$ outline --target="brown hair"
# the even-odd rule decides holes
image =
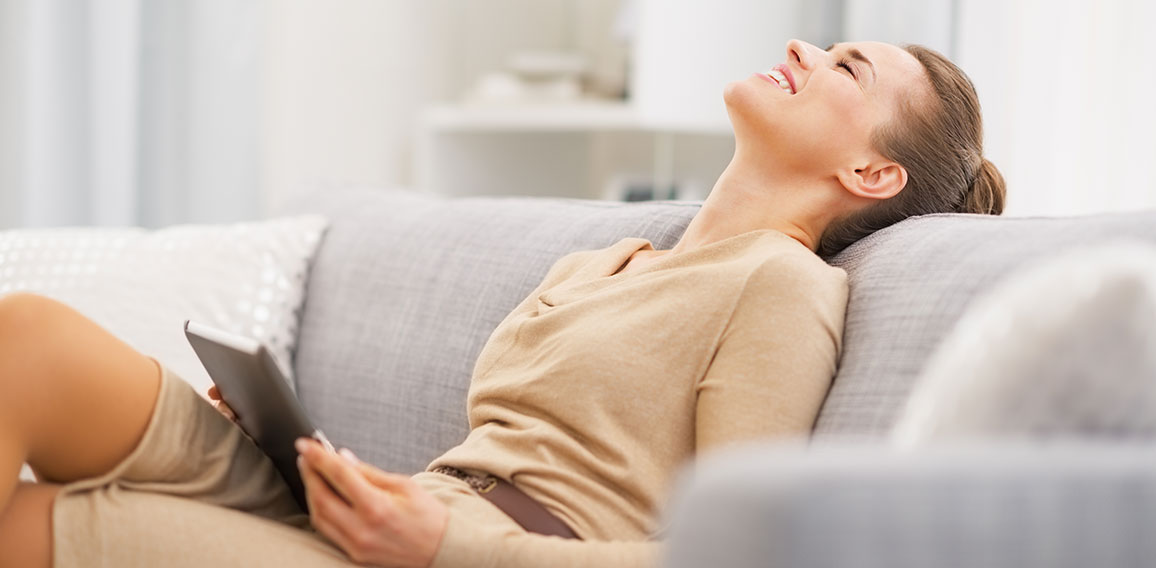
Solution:
[[[872,137],[875,148],[886,157],[903,166],[908,174],[906,186],[895,196],[833,221],[821,235],[818,252],[821,256],[829,257],[861,238],[911,216],[947,212],[999,215],[1002,211],[1006,193],[1004,178],[996,167],[982,156],[982,121],[978,98],[973,84],[963,71],[938,52],[918,45],[905,45],[904,49],[921,63],[934,97],[915,97],[925,103],[915,105],[909,98],[901,101],[897,115],[901,118],[877,129]]]

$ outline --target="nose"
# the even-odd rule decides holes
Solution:
[[[809,43],[796,39],[792,39],[786,44],[787,57],[788,63],[793,63],[806,70],[810,70],[815,64],[823,50]]]

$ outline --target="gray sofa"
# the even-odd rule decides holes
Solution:
[[[1106,444],[1012,446],[1001,443],[896,454],[882,445],[924,363],[974,296],[1020,265],[1077,245],[1124,236],[1156,242],[1156,212],[1068,218],[1017,219],[938,214],[906,221],[855,244],[831,261],[849,271],[851,290],[840,369],[819,416],[810,447],[766,445],[712,457],[685,477],[668,511],[669,566],[1141,566],[1156,562],[1156,464],[1150,449]],[[627,236],[649,238],[657,249],[673,247],[700,204],[675,202],[632,204],[577,200],[502,197],[446,199],[399,190],[345,189],[319,193],[297,202],[279,213],[321,213],[332,221],[310,272],[294,363],[297,391],[306,408],[332,439],[382,468],[412,474],[467,435],[465,399],[474,360],[493,328],[538,283],[555,260],[570,251],[605,247]]]

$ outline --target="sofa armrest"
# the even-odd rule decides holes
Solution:
[[[1149,566],[1156,562],[1156,451],[1149,445],[1058,444],[948,447],[902,452],[874,446],[831,446],[813,447],[759,446],[743,448],[702,460],[695,473],[684,476],[670,511],[666,565],[672,568],[743,567],[915,568]]]

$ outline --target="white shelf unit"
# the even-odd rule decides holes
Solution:
[[[625,186],[644,184],[655,188],[680,187],[679,198],[702,199],[733,153],[733,137],[729,129],[697,124],[660,124],[645,120],[630,104],[620,101],[589,100],[566,103],[484,104],[450,104],[428,107],[419,118],[414,166],[416,187],[441,195],[519,195],[587,198],[619,198]]]
[[[446,104],[426,108],[421,121],[424,127],[440,132],[496,131],[549,132],[640,129],[642,124],[633,108],[625,102],[592,100],[567,103],[483,104]]]

